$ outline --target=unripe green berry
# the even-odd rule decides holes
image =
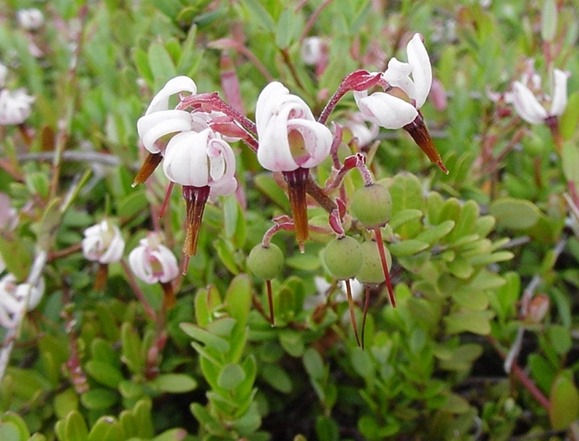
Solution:
[[[284,263],[284,257],[282,252],[279,247],[271,243],[266,248],[260,244],[256,245],[251,251],[247,260],[247,265],[251,272],[258,277],[265,280],[271,280],[280,274]]]
[[[382,266],[377,242],[373,240],[361,243],[361,248],[363,256],[363,262],[359,271],[355,277],[359,282],[369,284],[379,284],[385,281],[385,277]],[[384,248],[388,269],[391,270],[392,260],[391,255],[387,248]]]
[[[372,229],[380,227],[384,225],[389,221],[391,216],[392,202],[391,195],[387,188],[379,184],[374,184],[362,187],[356,190],[352,196],[350,206],[352,213],[365,228]]]
[[[353,238],[348,236],[338,237],[329,242],[323,252],[323,257],[328,270],[338,279],[343,280],[353,278],[362,266],[363,257],[359,242]]]

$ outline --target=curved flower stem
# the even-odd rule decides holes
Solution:
[[[390,302],[392,307],[396,307],[396,301],[391,281],[390,274],[386,257],[384,249],[384,245],[381,231],[380,227],[374,229],[374,233],[376,238],[377,245],[380,256],[382,266],[388,293]]]
[[[120,263],[125,273],[128,282],[135,295],[139,301],[142,305],[145,313],[153,322],[157,322],[158,319],[157,314],[148,301],[139,287],[134,276],[125,259],[121,259]]]
[[[306,191],[311,197],[315,199],[317,203],[329,213],[338,207],[337,206],[334,201],[330,198],[318,184],[309,176],[309,177],[306,183]]]
[[[294,80],[296,84],[300,89],[305,90],[305,88],[298,74],[294,64],[289,55],[287,48],[283,48],[279,50],[281,54],[285,64],[287,65]]]
[[[370,299],[370,287],[368,284],[364,284],[365,296],[364,308],[361,329],[361,346],[363,350],[364,348],[365,324],[366,324],[367,314],[369,309]]]

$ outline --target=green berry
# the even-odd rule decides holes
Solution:
[[[350,208],[353,214],[364,227],[368,229],[372,229],[380,227],[384,225],[389,221],[391,216],[392,202],[391,195],[387,188],[379,184],[374,184],[357,189],[354,193],[351,198]]]
[[[323,258],[328,269],[337,279],[343,280],[353,278],[362,266],[363,257],[359,242],[353,238],[345,235],[344,237],[336,238],[328,243],[323,253]]]
[[[379,284],[385,281],[385,278],[381,262],[381,260],[377,242],[373,240],[367,241],[361,244],[361,248],[363,255],[363,262],[359,271],[355,277],[360,282],[368,284]],[[389,271],[392,264],[392,259],[390,253],[387,248],[384,248]]]
[[[262,279],[267,280],[271,280],[280,274],[284,263],[284,257],[282,252],[278,246],[270,243],[269,246],[265,247],[260,244],[256,245],[251,251],[248,257],[247,262],[248,267],[253,274]]]

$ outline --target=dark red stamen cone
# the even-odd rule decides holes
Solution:
[[[163,156],[159,153],[148,153],[142,165],[134,179],[132,186],[134,187],[139,184],[143,183],[150,177],[162,160]]]
[[[306,196],[306,185],[309,178],[309,169],[303,168],[299,168],[289,172],[283,172],[284,177],[288,185],[288,191],[297,243],[303,253],[305,241],[309,238],[308,223]]]
[[[423,119],[422,115],[420,113],[414,121],[408,124],[403,127],[410,135],[416,143],[427,156],[431,162],[435,164],[446,174],[448,174],[448,170],[444,164],[441,157],[432,140]]]
[[[185,199],[187,208],[186,219],[186,235],[183,247],[183,252],[186,257],[186,262],[188,262],[188,258],[196,254],[198,237],[205,206],[209,196],[210,188],[209,186],[199,187],[187,186],[183,186],[183,195]],[[186,270],[186,266],[182,269]]]
[[[169,311],[175,306],[176,302],[176,295],[173,286],[172,282],[160,282],[163,292],[163,307],[165,311]]]

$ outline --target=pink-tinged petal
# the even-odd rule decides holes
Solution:
[[[207,142],[210,130],[210,128],[198,133],[192,132],[184,132],[174,136],[169,142],[166,148],[163,163],[163,169],[167,178],[173,182],[186,186],[201,187],[208,185],[209,180],[208,171],[208,159],[206,153]]]
[[[411,68],[410,64],[401,62],[394,58],[389,61],[387,70],[382,74],[382,78],[392,86],[402,89],[411,99],[415,99],[416,94],[414,82],[410,78]]]
[[[207,153],[210,163],[210,174],[211,180],[208,185],[213,185],[214,182],[223,179],[229,179],[234,176],[236,164],[234,153],[228,143],[222,139],[216,137],[211,139],[207,148]]]
[[[549,111],[550,115],[556,116],[560,116],[564,112],[567,105],[567,80],[570,74],[567,72],[557,69],[555,69],[553,73],[553,95],[550,112]]]
[[[179,268],[177,260],[174,254],[167,247],[163,245],[159,245],[157,249],[152,251],[151,255],[158,263],[162,268],[158,276],[159,282],[163,283],[167,283],[175,279],[179,274]]]
[[[218,181],[213,182],[210,186],[210,190],[209,197],[213,199],[218,196],[223,196],[228,195],[236,191],[237,187],[237,180],[233,177],[226,176]]]
[[[165,85],[153,98],[146,112],[146,114],[163,110],[168,110],[169,102],[169,98],[173,95],[188,91],[191,94],[197,94],[197,88],[195,82],[190,78],[186,76],[178,76],[168,81]]]
[[[167,135],[184,131],[191,130],[192,125],[191,120],[191,116],[189,112],[177,110],[165,110],[152,113],[139,118],[137,122],[138,132],[144,147],[151,153],[158,153],[162,150],[155,144],[157,140]]]
[[[364,97],[358,97],[356,100],[359,108],[366,118],[377,123],[381,126],[388,129],[398,129],[412,122],[418,115],[416,108],[402,99],[396,97],[383,92],[376,92],[371,95]]]
[[[421,108],[424,103],[425,102],[430,90],[432,82],[432,70],[429,57],[421,38],[420,34],[415,34],[408,44],[407,47],[407,57],[412,70],[412,77],[414,82],[416,94],[415,99],[417,108]]]
[[[531,91],[526,86],[516,80],[513,84],[512,102],[516,111],[522,119],[532,124],[542,123],[548,115],[546,110],[539,102]]]
[[[297,158],[293,157],[294,162],[300,167],[305,168],[311,168],[316,166],[324,160],[329,155],[333,139],[331,132],[326,126],[320,123],[303,119],[292,119],[288,121],[288,131],[295,130],[299,131],[303,138],[305,148],[307,153],[301,161]]]

